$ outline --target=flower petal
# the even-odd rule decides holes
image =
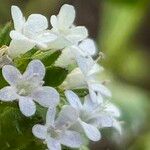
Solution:
[[[12,101],[17,99],[18,98],[18,94],[17,96],[15,89],[13,87],[7,86],[3,88],[0,90],[0,100],[5,101]]]
[[[75,10],[73,6],[72,5],[64,4],[61,8],[59,14],[58,13],[59,28],[61,29],[65,29],[70,27],[73,23],[75,19]]]
[[[84,99],[84,103],[83,107],[88,111],[93,111],[96,107],[97,109],[98,103],[93,102],[90,96],[91,95],[87,95],[87,97],[86,95]]]
[[[58,140],[56,140],[52,138],[49,136],[48,136],[46,140],[47,145],[49,150],[61,150],[61,145]]]
[[[120,133],[118,134],[122,134],[122,130],[121,123],[118,121],[114,119],[113,122],[113,127]]]
[[[72,107],[70,106],[64,106],[59,114],[59,115],[55,122],[56,127],[62,129],[62,128],[66,128],[71,127],[69,126],[76,122],[79,116],[78,112]]]
[[[64,37],[59,35],[56,40],[52,41],[53,42],[48,43],[48,48],[51,49],[60,50],[65,48],[71,45],[71,42]]]
[[[81,136],[78,132],[66,130],[65,133],[64,132],[60,140],[61,144],[62,144],[69,147],[74,148],[79,148],[83,143]]]
[[[70,33],[67,37],[67,39],[68,39],[73,43],[78,43],[78,42],[83,40],[84,39],[88,36],[88,32],[86,28],[83,26],[76,26],[78,27],[74,27],[70,29]]]
[[[19,40],[12,40],[9,46],[8,53],[8,55],[12,58],[18,57],[18,56],[27,52],[32,49],[35,45],[35,43],[34,42],[27,39],[21,40],[23,39]]]
[[[20,97],[19,100],[19,107],[22,113],[27,117],[34,115],[36,110],[36,106],[32,99],[28,97]]]
[[[113,116],[116,117],[120,117],[120,111],[115,105],[111,103],[107,103],[105,111],[109,113]]]
[[[99,128],[112,127],[113,125],[113,118],[111,116],[104,113],[104,114],[99,115],[101,116],[95,117],[95,121],[94,119],[93,124],[97,124],[95,125]]]
[[[79,45],[79,49],[80,47],[85,54],[86,52],[88,56],[91,55],[92,55],[96,54],[96,50],[97,52],[95,44],[93,40],[88,38],[88,39],[83,40]]]
[[[63,49],[62,53],[61,54],[57,60],[56,59],[55,66],[58,66],[63,68],[67,68],[70,64],[75,64],[76,60],[75,62],[75,56],[73,52],[70,48],[71,47]]]
[[[101,139],[101,135],[99,130],[95,127],[92,125],[86,123],[82,121],[80,121],[81,124],[84,130],[86,135],[90,140],[95,141],[99,141]]]
[[[14,24],[14,26],[17,31],[21,31],[25,22],[25,18],[24,18],[22,13],[20,9],[19,8],[19,7],[13,5],[11,8],[11,12]]]
[[[95,63],[93,59],[90,57],[86,57],[78,56],[77,58],[77,62],[79,67],[85,76],[86,75],[87,75],[90,70],[91,70]]]
[[[33,91],[32,95],[33,99],[41,105],[45,107],[55,107],[59,102],[59,94],[54,88],[46,86],[42,87],[37,89],[38,90]]]
[[[42,140],[46,139],[47,132],[47,128],[45,126],[38,124],[37,124],[33,126],[32,131],[32,132],[34,135],[35,136],[40,139],[44,139]]]
[[[67,99],[72,107],[73,107],[78,110],[81,109],[82,109],[82,105],[80,100],[78,96],[72,91],[71,90],[67,90],[66,92],[65,90],[65,95],[67,98]]]
[[[25,78],[29,78],[36,77],[40,80],[42,80],[44,78],[45,74],[45,67],[41,61],[39,60],[34,60],[29,63],[25,72],[23,75]]]
[[[55,118],[56,114],[56,108],[49,108],[46,115],[46,125],[54,125]]]
[[[28,40],[28,38],[24,36],[24,35],[19,32],[15,30],[12,30],[10,33],[10,35],[11,39],[16,40]]]
[[[86,88],[87,87],[87,83],[86,83],[83,75],[80,69],[79,68],[75,68],[70,74],[68,74],[67,78],[65,80],[62,84],[63,88],[66,89],[80,89],[78,88],[82,89],[80,88]]]
[[[40,48],[45,50],[46,49],[47,51],[48,47],[48,43],[51,42],[52,42],[57,39],[57,37],[54,33],[53,35],[50,31],[45,31],[43,32],[37,36],[36,37],[35,41],[37,46]]]
[[[89,86],[95,91],[99,92],[103,95],[107,97],[111,97],[111,93],[109,89],[103,85],[101,84],[94,83]]]
[[[38,33],[47,29],[48,27],[48,22],[45,16],[44,16],[40,14],[33,14],[29,16],[25,24],[24,29],[24,33],[27,35],[32,37],[32,36],[34,37],[36,33]]]
[[[92,89],[91,88],[89,84],[89,92],[91,100],[95,103],[99,103],[98,100],[96,92]]]
[[[7,82],[11,85],[17,84],[16,83],[21,77],[22,76],[18,69],[15,67],[10,65],[6,65],[2,68],[2,72],[3,76]]]
[[[58,20],[56,16],[54,15],[52,15],[50,19],[50,22],[53,28],[56,30],[59,28],[58,24]]]

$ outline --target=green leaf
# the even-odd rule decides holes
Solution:
[[[34,48],[33,49],[18,57],[14,59],[14,63],[17,68],[21,71],[24,72],[28,64],[32,59],[31,58],[37,50],[38,49]]]
[[[2,74],[2,69],[0,69],[0,89],[7,85],[8,85],[4,78]]]
[[[32,56],[32,59],[37,59],[41,60],[46,67],[47,67],[53,64],[57,59],[60,55],[61,53],[61,51],[55,51],[55,52],[51,50],[46,52],[41,52],[38,54],[34,54],[36,55]]]
[[[8,22],[2,29],[0,32],[0,47],[4,45],[9,45],[11,39],[10,38],[9,34],[12,29],[12,25],[11,22]]]
[[[73,92],[75,92],[79,97],[83,97],[87,95],[89,93],[88,90],[89,89],[74,89]]]
[[[18,150],[16,149],[23,150],[28,150],[29,148],[28,146],[32,144],[33,149],[35,149],[37,146],[44,150],[44,146],[42,142],[35,138],[32,133],[32,128],[35,124],[43,122],[42,116],[41,118],[39,114],[35,114],[35,116],[28,118],[22,115],[16,103],[1,103],[0,106],[0,140],[0,146],[2,150]]]
[[[46,75],[44,81],[45,81],[45,85],[52,86],[52,87],[56,87],[60,85],[65,79],[68,73],[68,71],[67,70],[60,67],[49,67],[48,69],[47,67]]]

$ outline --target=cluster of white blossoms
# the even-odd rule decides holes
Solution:
[[[0,90],[0,100],[6,102],[11,101],[17,101],[21,112],[27,117],[35,115],[36,109],[36,105],[37,103],[43,107],[48,108],[46,117],[46,121],[44,125],[38,124],[34,125],[32,131],[34,135],[45,143],[50,150],[61,150],[61,145],[63,145],[72,148],[79,148],[85,144],[85,137],[93,141],[97,141],[101,139],[100,129],[107,127],[113,127],[121,133],[121,126],[118,120],[120,116],[120,112],[117,107],[110,102],[111,93],[107,87],[96,76],[104,70],[92,57],[97,53],[97,49],[93,40],[89,38],[87,29],[83,26],[75,26],[73,23],[75,19],[75,10],[73,6],[66,4],[61,7],[59,14],[51,16],[50,21],[52,29],[49,29],[47,20],[45,16],[38,14],[33,14],[29,16],[27,20],[26,20],[21,11],[17,6],[12,6],[11,11],[15,29],[10,32],[11,41],[7,53],[12,60],[36,47],[41,51],[52,50],[58,51],[59,49],[62,53],[55,64],[56,66],[65,67],[73,63],[77,65],[68,75],[60,87],[63,92],[66,103],[59,110],[57,107],[60,102],[60,94],[54,87],[44,86],[44,77],[46,73],[46,68],[40,60],[32,60],[28,65],[25,72],[22,74],[14,65],[3,65],[2,72],[4,79],[10,84]],[[72,91],[75,89],[88,89],[88,94],[84,97],[80,97]]]

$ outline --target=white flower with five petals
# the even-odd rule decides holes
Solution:
[[[32,131],[34,135],[38,138],[43,140],[47,145],[49,150],[61,150],[61,144],[71,148],[79,148],[82,144],[82,139],[79,133],[75,131],[69,129],[69,127],[77,121],[78,117],[78,113],[73,107],[69,106],[63,106],[63,107],[57,118],[56,117],[56,109],[54,108],[49,108],[46,118],[46,124],[44,125],[39,125],[41,124],[34,125]]]
[[[13,66],[9,65],[5,65],[2,69],[2,72],[3,76],[5,79],[10,85],[5,87],[0,90],[0,100],[7,102],[8,101],[12,101],[17,100],[19,104],[19,107],[22,113],[26,116],[30,116],[34,114],[36,110],[36,106],[34,102],[34,101],[38,103],[44,107],[55,107],[59,102],[59,94],[54,88],[46,86],[42,86],[44,82],[43,83],[43,79],[45,75],[45,68],[41,61],[37,60],[34,60],[29,63],[27,68],[23,75],[22,75],[18,69]]]
[[[41,49],[47,49],[47,43],[48,43],[56,39],[57,37],[53,34],[51,33],[47,30],[48,26],[48,22],[45,16],[44,16],[40,14],[33,14],[29,16],[27,20],[26,21],[20,9],[16,6],[12,6],[11,8],[11,12],[14,24],[14,26],[15,30],[13,30],[10,32],[10,36],[12,40],[9,47],[8,54],[13,58],[25,53],[30,50],[34,47],[36,46],[40,48]]]
[[[93,141],[97,141],[100,140],[101,136],[99,129],[101,128],[108,127],[114,127],[121,131],[121,126],[120,128],[119,124],[116,119],[117,118],[120,116],[120,112],[117,107],[110,103],[102,103],[104,104],[93,103],[93,102],[89,96],[87,95],[84,100],[84,104],[82,104],[78,96],[73,92],[69,90],[68,89],[65,93],[66,96],[71,106],[75,108],[79,113],[79,118],[77,123],[72,126],[72,129],[82,132],[83,129],[85,133],[88,138]]]
[[[59,50],[60,49],[64,49],[64,48],[72,45],[76,45],[76,44],[84,39],[88,36],[88,32],[86,28],[83,26],[75,26],[73,23],[75,19],[75,10],[73,6],[66,4],[64,4],[61,8],[59,14],[57,16],[53,15],[51,16],[50,20],[52,27],[52,33],[54,33],[58,38],[53,42],[48,44],[50,49],[55,49]]]

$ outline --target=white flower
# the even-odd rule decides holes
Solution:
[[[93,103],[93,102],[89,96],[86,96],[84,102],[84,104],[82,104],[78,96],[73,92],[69,90],[65,92],[65,94],[71,106],[75,108],[79,113],[79,120],[72,128],[81,132],[82,128],[89,139],[93,141],[97,141],[100,140],[101,136],[100,132],[98,129],[105,127],[116,127],[117,122],[116,117],[117,119],[120,115],[120,113],[117,107],[110,103],[103,104]],[[118,128],[119,130],[119,127]]]
[[[96,54],[97,50],[97,49],[93,40],[88,38],[84,40],[77,45],[69,46],[71,47],[66,48],[63,50],[61,55],[56,62],[55,65],[58,66],[65,68],[69,66],[68,65],[75,63],[76,63],[76,58],[79,56],[84,56],[84,57],[88,56],[92,56]]]
[[[17,100],[19,104],[19,107],[22,113],[26,116],[30,116],[34,114],[36,110],[36,106],[33,100],[41,105],[45,107],[53,106],[54,107],[58,104],[59,100],[59,95],[57,91],[54,88],[46,86],[42,86],[43,82],[43,79],[45,75],[45,68],[41,61],[37,60],[34,60],[29,63],[27,68],[23,75],[20,73],[18,69],[13,66],[9,65],[5,65],[2,69],[2,73],[5,79],[10,85],[5,87],[0,90],[0,100],[5,101],[12,101]]]
[[[66,4],[64,4],[61,8],[59,14],[57,15],[58,16],[52,15],[50,20],[52,27],[52,33],[55,33],[58,37],[54,42],[50,43],[49,44],[49,48],[56,49],[62,49],[69,46],[74,45],[75,45],[80,41],[81,41],[87,37],[88,36],[88,32],[86,28],[83,26],[78,26],[76,27],[73,23],[75,19],[75,10],[73,6]]]
[[[48,43],[56,39],[57,37],[53,34],[46,30],[48,27],[48,22],[45,16],[44,16],[40,14],[33,14],[29,16],[27,20],[26,21],[20,9],[16,6],[12,6],[11,8],[11,12],[14,24],[14,26],[15,30],[13,30],[10,32],[10,36],[12,39],[11,44],[10,42],[9,50],[8,52],[10,56],[14,58],[15,57],[25,53],[26,52],[30,50],[35,46],[36,46],[42,49],[47,49],[47,43]]]
[[[96,80],[95,75],[100,72],[103,71],[103,68],[98,64],[90,57],[78,57],[77,62],[80,69],[83,74],[89,90],[90,95],[92,100],[94,101],[98,99],[99,102],[101,103],[103,100],[102,96],[107,97],[111,97],[111,93],[109,89],[103,85],[100,81]]]
[[[46,123],[47,124],[43,125],[38,124],[33,127],[32,131],[35,136],[40,139],[44,140],[44,141],[47,145],[49,150],[61,150],[61,144],[72,148],[79,148],[82,144],[82,139],[79,133],[75,131],[69,129],[70,126],[76,122],[78,118],[78,114],[76,110],[73,107],[69,106],[64,106],[59,114],[57,118],[56,117],[56,112],[55,108],[51,109],[50,107],[47,113],[46,119]]]
[[[93,101],[94,102],[98,101],[100,103],[104,102],[103,101],[103,97],[111,97],[111,93],[109,89],[102,84],[101,81],[97,80],[96,77],[97,74],[102,72],[103,70],[103,68],[98,64],[90,57],[86,57],[80,56],[77,59],[77,61],[79,68],[75,68],[67,77],[65,81],[63,82],[62,87],[64,87],[66,89],[75,89],[84,88],[88,88],[90,95],[90,96]]]

